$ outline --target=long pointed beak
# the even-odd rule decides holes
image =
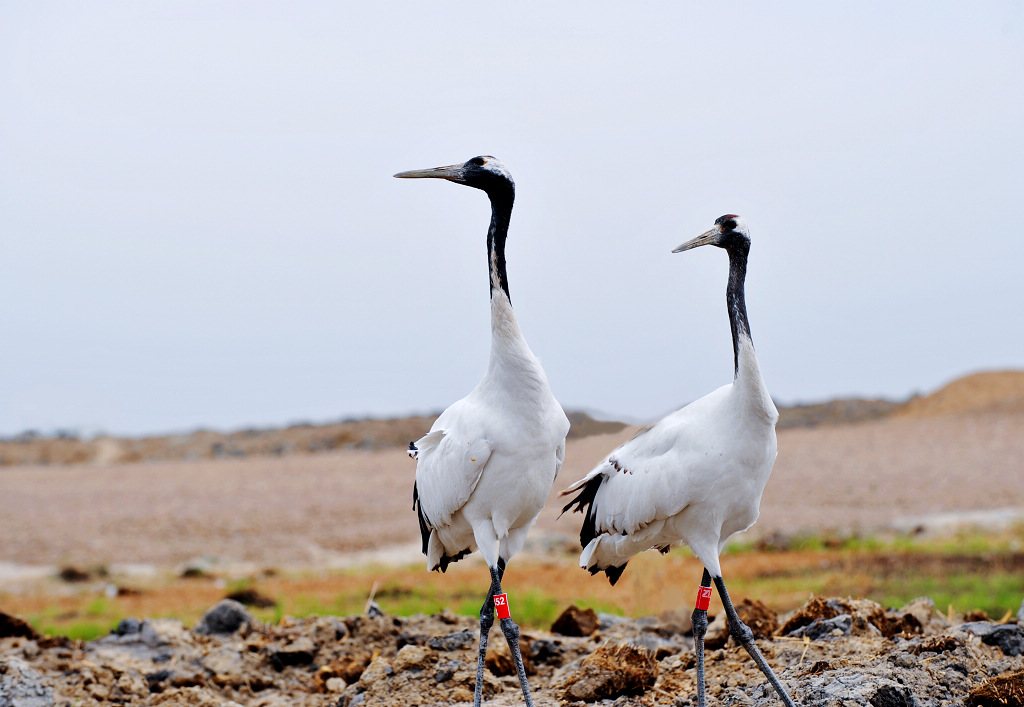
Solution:
[[[672,250],[672,253],[677,253],[689,250],[701,246],[716,243],[721,233],[718,226],[705,232],[695,238],[684,243]]]
[[[395,174],[394,177],[399,178],[438,178],[458,182],[463,182],[463,165],[459,164],[428,169],[406,171]]]

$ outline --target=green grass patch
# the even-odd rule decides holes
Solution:
[[[30,621],[34,628],[43,635],[62,635],[74,640],[90,641],[109,634],[117,622],[112,624],[100,621],[78,621],[66,623],[55,624],[44,621],[40,622]]]
[[[982,575],[966,574],[957,574],[946,576],[908,576],[883,580],[869,598],[885,606],[900,607],[916,597],[925,596],[932,598],[938,610],[944,614],[951,605],[957,614],[980,609],[997,621],[1007,612],[1015,613],[1020,606],[1024,591],[1024,577],[1018,573],[995,572]]]
[[[907,535],[847,536],[820,534],[783,538],[772,544],[740,538],[727,547],[725,556],[742,556],[726,563],[726,579],[734,599],[757,598],[780,613],[797,608],[813,596],[860,596],[897,609],[918,596],[930,596],[942,614],[952,605],[956,614],[980,609],[996,620],[1019,609],[1024,592],[1024,526],[997,533],[967,531],[938,540]],[[623,582],[611,589],[603,577],[587,577],[575,565],[575,557],[547,558],[532,568],[526,563],[508,586],[512,615],[523,628],[546,629],[569,604],[611,614],[640,616],[672,609],[689,612],[700,567],[687,548],[679,548],[664,558],[649,552],[631,562]],[[459,615],[477,617],[486,587],[478,572],[454,572],[443,578],[422,578],[420,569],[370,567],[337,573],[345,582],[301,585],[301,578],[279,580],[272,590],[277,603],[273,608],[249,608],[255,617],[272,625],[285,617],[362,615],[370,593],[388,615],[436,614],[448,609]],[[105,635],[130,611],[121,599],[89,593],[71,603],[62,598],[41,611],[38,601],[23,614],[40,633],[89,640]],[[171,606],[147,605],[145,618],[174,618],[190,627],[210,605],[208,593],[193,606],[176,602]],[[251,588],[255,579],[230,581],[228,591]]]

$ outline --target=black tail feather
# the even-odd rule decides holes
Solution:
[[[426,517],[418,500],[418,489],[414,482],[413,495],[413,509],[417,512],[421,538],[422,547],[421,552],[427,556],[430,534],[429,519]]]
[[[471,550],[467,548],[451,556],[443,554],[437,566],[433,568],[435,571],[439,570],[440,572],[445,573],[448,566],[452,563],[460,560],[470,554]]]
[[[614,586],[620,578],[626,567],[627,563],[620,566],[603,568],[595,566],[588,569],[589,573],[593,576],[602,571],[606,574],[611,585]]]
[[[605,478],[604,474],[598,474],[591,479],[582,487],[577,495],[561,510],[563,514],[571,509],[585,514],[585,519],[581,528],[580,535],[581,547],[586,547],[596,536],[596,521],[593,506],[596,495]]]

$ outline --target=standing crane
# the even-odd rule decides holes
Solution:
[[[713,228],[672,250],[676,253],[711,244],[727,251],[730,265],[726,297],[733,339],[734,381],[669,415],[615,450],[587,475],[563,491],[561,495],[578,494],[562,509],[585,513],[580,538],[582,548],[579,565],[594,574],[603,571],[614,586],[631,557],[650,548],[667,553],[671,547],[685,542],[705,567],[692,619],[698,674],[698,705],[705,706],[704,639],[708,626],[707,611],[713,579],[728,617],[732,636],[744,647],[787,705],[794,704],[756,646],[751,630],[739,619],[722,577],[719,556],[729,537],[750,527],[758,517],[760,499],[777,455],[776,423],[779,415],[762,378],[752,342],[744,298],[744,285],[750,242],[747,226],[739,216],[728,214],[717,219]]]
[[[525,341],[511,306],[505,260],[505,246],[515,192],[514,180],[499,160],[490,156],[477,156],[462,164],[395,174],[400,178],[440,178],[483,190],[490,199],[492,212],[487,238],[491,310],[491,346],[488,370],[474,390],[442,412],[427,434],[410,445],[409,453],[417,462],[412,508],[417,511],[427,569],[445,571],[448,565],[479,548],[490,570],[491,583],[480,613],[480,637],[474,705],[480,707],[486,649],[497,606],[501,628],[513,657],[527,706],[533,707],[519,645],[519,630],[509,614],[501,583],[508,560],[524,546],[527,533],[539,514],[562,465],[569,422],[552,393],[545,372]]]

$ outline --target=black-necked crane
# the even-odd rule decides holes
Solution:
[[[750,241],[744,220],[731,214],[718,217],[713,228],[674,249],[674,254],[704,245],[717,245],[728,253],[730,265],[726,296],[733,341],[734,381],[671,414],[615,450],[588,474],[561,493],[577,494],[564,508],[583,512],[580,565],[594,574],[603,571],[614,586],[631,557],[650,548],[666,552],[673,546],[686,543],[705,567],[692,620],[698,673],[698,704],[705,705],[704,640],[708,624],[707,609],[713,580],[729,620],[731,634],[745,648],[787,705],[794,704],[755,644],[751,630],[738,617],[723,580],[719,557],[729,537],[750,527],[758,517],[761,496],[777,455],[776,423],[779,415],[764,383],[752,343],[745,302],[744,287]]]
[[[543,506],[562,464],[569,422],[552,393],[545,373],[524,339],[511,306],[505,260],[505,246],[515,193],[513,178],[500,161],[490,156],[477,156],[460,165],[396,173],[399,178],[438,178],[481,189],[489,196],[492,211],[487,240],[491,309],[491,347],[487,372],[474,390],[442,412],[427,434],[410,445],[410,454],[417,462],[412,504],[417,513],[428,570],[442,570],[478,547],[490,570],[491,583],[480,613],[480,638],[474,704],[479,707],[482,696],[483,670],[489,631],[494,622],[497,601],[501,629],[509,645],[528,707],[533,707],[519,646],[519,630],[507,612],[507,598],[502,594],[501,583],[508,560],[524,546],[527,534]]]

